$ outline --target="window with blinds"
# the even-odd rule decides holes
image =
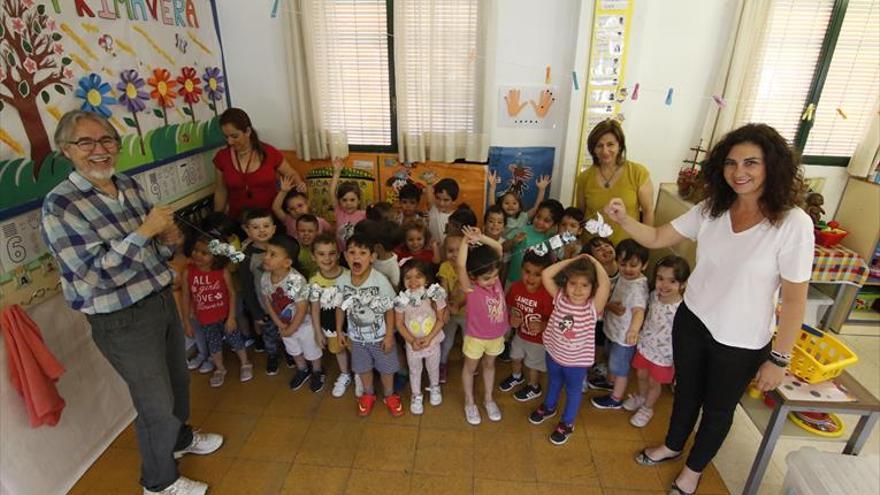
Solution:
[[[349,144],[355,149],[359,147],[391,147],[396,140],[393,125],[391,98],[392,81],[389,51],[389,14],[385,0],[311,0],[315,71],[321,93],[323,119],[329,130],[346,132]]]
[[[813,161],[831,164],[845,165],[867,127],[878,91],[880,76],[880,20],[878,16],[878,0],[774,0],[764,30],[764,37],[758,59],[746,79],[746,95],[751,95],[741,105],[742,110],[738,112],[737,126],[748,122],[764,122],[774,127],[788,140],[802,151],[807,161],[817,157],[836,157],[832,159]],[[812,120],[803,118],[809,103],[815,103]]]
[[[477,109],[477,69],[476,56],[478,32],[479,0],[453,0],[435,1],[403,0],[395,2],[395,20],[399,26],[395,31],[395,49],[399,104],[405,111],[399,115],[399,124],[404,133],[455,132],[474,132]]]
[[[812,126],[804,150],[804,155],[850,156],[858,145],[869,123],[880,86],[880,0],[849,0],[840,33],[835,47],[827,77],[824,83]]]

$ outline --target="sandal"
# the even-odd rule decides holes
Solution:
[[[647,455],[646,450],[648,449],[643,449],[635,458],[635,462],[640,465],[645,466],[654,466],[666,462],[675,460],[682,456],[682,451],[672,456],[657,460],[653,459]]]
[[[697,491],[699,484],[699,480],[696,487],[693,492],[687,492],[682,489],[678,486],[676,481],[673,481],[672,485],[669,490],[667,495],[694,495]]]

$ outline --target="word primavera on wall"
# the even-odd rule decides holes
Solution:
[[[128,20],[155,21],[168,25],[199,28],[198,16],[193,0],[74,0],[74,6],[79,17],[98,17],[104,19],[119,19],[126,15]],[[60,1],[53,0],[52,4],[56,14],[61,14]],[[65,2],[65,6],[70,4]]]

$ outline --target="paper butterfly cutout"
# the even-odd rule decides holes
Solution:
[[[209,243],[209,249],[213,255],[219,255],[227,257],[232,261],[236,263],[239,263],[244,260],[245,256],[244,254],[236,250],[234,247],[227,243],[223,243],[216,239],[212,239]]]
[[[564,233],[556,235],[548,239],[541,243],[529,247],[530,250],[539,256],[544,256],[552,250],[555,250],[565,245],[576,241],[577,237],[569,232],[564,232]]]
[[[175,33],[175,45],[181,52],[185,54],[188,46],[188,43],[185,38],[178,33]]]
[[[587,221],[585,225],[585,229],[590,233],[598,236],[607,238],[613,234],[613,229],[605,222],[603,217],[601,213],[597,212],[597,219]]]

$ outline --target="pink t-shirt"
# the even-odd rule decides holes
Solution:
[[[507,311],[504,292],[500,279],[492,287],[485,288],[475,283],[472,284],[472,289],[467,295],[467,319],[466,334],[472,337],[487,340],[495,339],[504,335],[509,327],[507,319]]]
[[[337,205],[334,209],[334,213],[336,225],[336,234],[341,248],[344,249],[347,239],[353,234],[355,225],[366,218],[366,210],[356,210],[351,213],[347,213]]]
[[[593,365],[595,358],[595,343],[594,338],[597,313],[592,299],[588,300],[586,304],[580,305],[572,304],[561,289],[553,299],[554,308],[543,334],[543,340],[547,353],[558,363],[563,366],[576,367],[588,367]]]

